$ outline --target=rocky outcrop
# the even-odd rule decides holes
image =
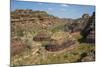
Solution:
[[[72,32],[70,33],[79,32],[87,25],[87,23],[90,17],[88,14],[83,14],[81,18],[76,19],[72,19],[72,21],[66,24],[65,27],[65,31]]]
[[[77,45],[79,43],[76,42],[74,38],[73,39],[69,33],[60,32],[56,32],[56,33],[52,35],[51,39],[47,45],[46,43],[45,49],[52,52],[59,51],[70,48],[72,45]]]
[[[65,41],[60,44],[59,43],[55,43],[51,42],[45,46],[45,49],[52,52],[59,51],[66,49],[67,49],[71,46],[76,44],[75,41],[69,40],[70,41]]]
[[[33,37],[33,40],[36,41],[46,41],[50,39],[50,34],[46,32],[41,31],[43,32],[38,32],[36,36]]]
[[[91,15],[91,19],[90,17],[87,24],[81,32],[81,36],[82,35],[84,40],[89,43],[95,43],[95,11],[92,16]]]

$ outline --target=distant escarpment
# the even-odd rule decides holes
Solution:
[[[36,11],[28,10],[18,9],[16,10],[11,12],[11,22],[12,24],[10,25],[14,25],[13,29],[12,29],[14,32],[17,26],[17,28],[20,27],[23,29],[27,27],[28,30],[30,31],[34,30],[35,32],[35,30],[48,29],[54,31],[56,30],[52,30],[52,28],[55,29],[53,28],[57,29],[61,29],[65,31],[72,32],[72,33],[75,32],[83,30],[84,28],[87,24],[89,20],[89,18],[90,18],[92,17],[87,14],[83,14],[82,17],[76,19],[66,18],[59,18],[52,15],[49,15],[47,12],[43,11]]]

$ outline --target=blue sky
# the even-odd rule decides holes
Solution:
[[[62,18],[73,18],[73,19],[81,17],[84,13],[86,13],[90,15],[92,15],[92,14],[95,10],[95,6],[85,5],[76,5],[66,4],[52,3],[43,3],[39,2],[41,3],[37,2],[34,2],[20,1],[11,0],[11,11],[18,9],[32,9],[34,12],[36,10],[45,11],[49,14]]]

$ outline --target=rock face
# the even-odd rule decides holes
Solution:
[[[81,18],[75,19],[73,19],[71,23],[70,21],[69,23],[65,25],[65,31],[68,31],[72,33],[76,32],[80,32],[86,25],[90,17],[88,14],[83,14]]]
[[[36,36],[33,37],[33,40],[36,41],[46,41],[50,39],[50,34],[49,34],[46,32],[45,32],[41,31],[43,32],[38,32]]]
[[[53,52],[57,51],[61,51],[62,50],[67,49],[71,46],[77,43],[73,42],[75,41],[70,40],[68,41],[66,41],[59,45],[60,44],[51,42],[45,46],[46,50]]]
[[[95,11],[93,14],[89,19],[87,24],[82,31],[81,34],[82,35],[84,40],[86,40],[86,42],[93,43],[95,43]]]

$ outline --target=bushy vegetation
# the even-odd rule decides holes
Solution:
[[[82,25],[83,24],[79,23],[80,20],[85,22],[84,17],[86,20],[88,16],[89,19],[89,17],[86,13],[86,18],[85,16],[81,18],[74,20],[70,19],[70,21],[66,19],[62,19],[57,17],[55,17],[52,15],[47,14],[47,12],[41,11],[23,10],[17,10],[13,12],[11,12],[11,18],[12,20],[11,24],[12,32],[11,30],[13,37],[11,39],[15,41],[12,45],[11,43],[11,48],[14,45],[20,45],[24,44],[25,49],[24,51],[20,50],[19,49],[19,53],[16,54],[16,51],[15,54],[16,55],[12,55],[11,60],[11,65],[14,66],[36,64],[44,64],[61,63],[69,63],[85,61],[94,61],[95,59],[95,44],[80,42],[80,39],[84,36],[80,35],[80,28],[82,29],[80,25]],[[52,43],[53,42],[58,42],[54,44],[62,46],[64,42],[70,41],[68,40],[73,40],[71,41],[76,43],[72,45],[65,49],[63,49],[59,51],[51,52],[46,50],[45,47],[47,45]],[[68,28],[71,26],[72,26],[74,31],[73,33],[69,31],[72,30]],[[21,43],[16,42],[17,40],[21,41]],[[28,14],[26,14],[22,12],[26,12]],[[17,47],[13,47],[14,50]],[[22,49],[24,49],[23,47]]]

